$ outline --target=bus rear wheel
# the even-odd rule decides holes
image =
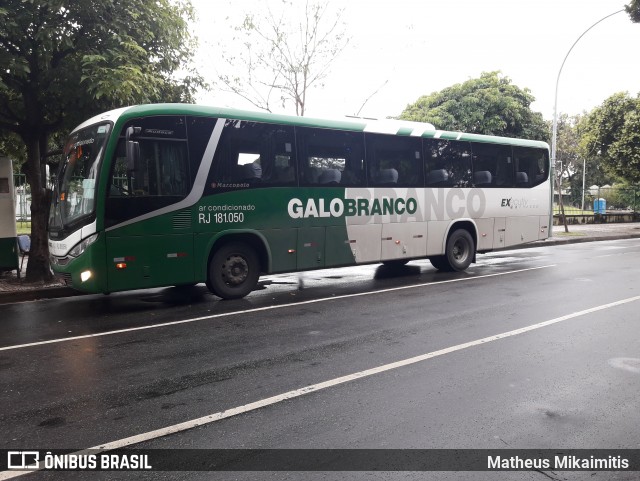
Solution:
[[[465,229],[457,229],[450,234],[447,240],[445,255],[431,258],[430,260],[433,266],[440,270],[453,272],[458,271],[463,271],[467,269],[473,260],[475,249],[475,245],[472,235]]]
[[[244,297],[255,289],[260,275],[260,265],[258,257],[254,249],[245,243],[230,243],[224,245],[215,252],[210,260],[207,286],[211,292],[224,299],[238,299]]]

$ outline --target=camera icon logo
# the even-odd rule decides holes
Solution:
[[[23,470],[28,469],[38,469],[40,454],[38,451],[8,451],[8,469],[19,469]]]

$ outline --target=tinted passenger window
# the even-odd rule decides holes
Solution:
[[[325,129],[297,128],[297,135],[300,151],[300,185],[327,185],[359,186],[364,184],[363,134],[355,132],[344,132]]]
[[[294,154],[295,149],[293,128],[288,126],[275,125],[249,121],[233,120],[227,120],[214,158],[214,173],[209,180],[209,185],[215,188],[224,189],[231,189],[257,187],[264,185],[273,186],[296,185],[295,159]]]
[[[123,128],[112,164],[108,188],[108,193],[105,212],[105,225],[110,226],[180,201],[187,196],[193,183],[189,161],[186,133],[186,122],[184,116],[158,116],[129,121]],[[140,158],[133,171],[128,171],[126,159],[124,134],[129,126],[140,127],[140,133],[133,138],[140,145]]]
[[[188,194],[192,183],[190,174],[184,117],[165,116],[167,117],[154,117],[130,121],[123,129],[123,134],[129,126],[141,127],[141,133],[134,138],[140,145],[140,160],[133,171],[127,172],[124,144],[124,138],[120,139],[112,172],[109,195],[138,197],[142,196],[173,197],[183,198]]]
[[[532,187],[540,184],[548,179],[548,168],[549,164],[548,157],[548,153],[546,149],[538,149],[522,147],[514,147],[513,151],[515,166],[515,175],[516,187]]]
[[[472,143],[473,157],[473,181],[475,186],[480,187],[513,187],[514,183],[514,172],[511,146],[479,143]]]
[[[424,144],[426,167],[426,185],[429,187],[471,187],[472,170],[471,169],[471,147],[469,142],[432,139],[424,139],[423,146]]]
[[[422,143],[420,138],[402,137],[397,137],[386,135],[366,134],[366,147],[367,167],[370,186],[388,186],[409,187],[422,186],[423,177]]]

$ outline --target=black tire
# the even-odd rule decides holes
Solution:
[[[219,248],[212,256],[209,265],[207,286],[211,292],[224,299],[238,299],[244,297],[255,289],[260,275],[260,264],[259,259],[254,249],[245,243],[238,242],[226,244]]]
[[[449,271],[463,271],[467,269],[473,260],[475,252],[475,244],[472,236],[466,229],[457,229],[450,234],[447,240],[445,255],[444,260]]]
[[[429,260],[434,267],[439,270],[449,272],[462,271],[466,270],[472,261],[475,253],[475,244],[471,235],[466,229],[457,229],[450,234],[447,240],[445,255],[429,257]]]
[[[434,268],[439,269],[437,270],[445,271],[449,270],[449,267],[446,260],[445,256],[434,256],[429,258],[429,260]]]

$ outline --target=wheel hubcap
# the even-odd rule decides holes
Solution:
[[[463,241],[458,241],[454,244],[453,249],[453,256],[456,261],[462,261],[466,258],[467,254],[467,247],[465,242]]]
[[[247,278],[249,271],[247,262],[243,257],[235,255],[228,258],[223,266],[222,275],[225,281],[228,285],[235,286],[242,284]]]

